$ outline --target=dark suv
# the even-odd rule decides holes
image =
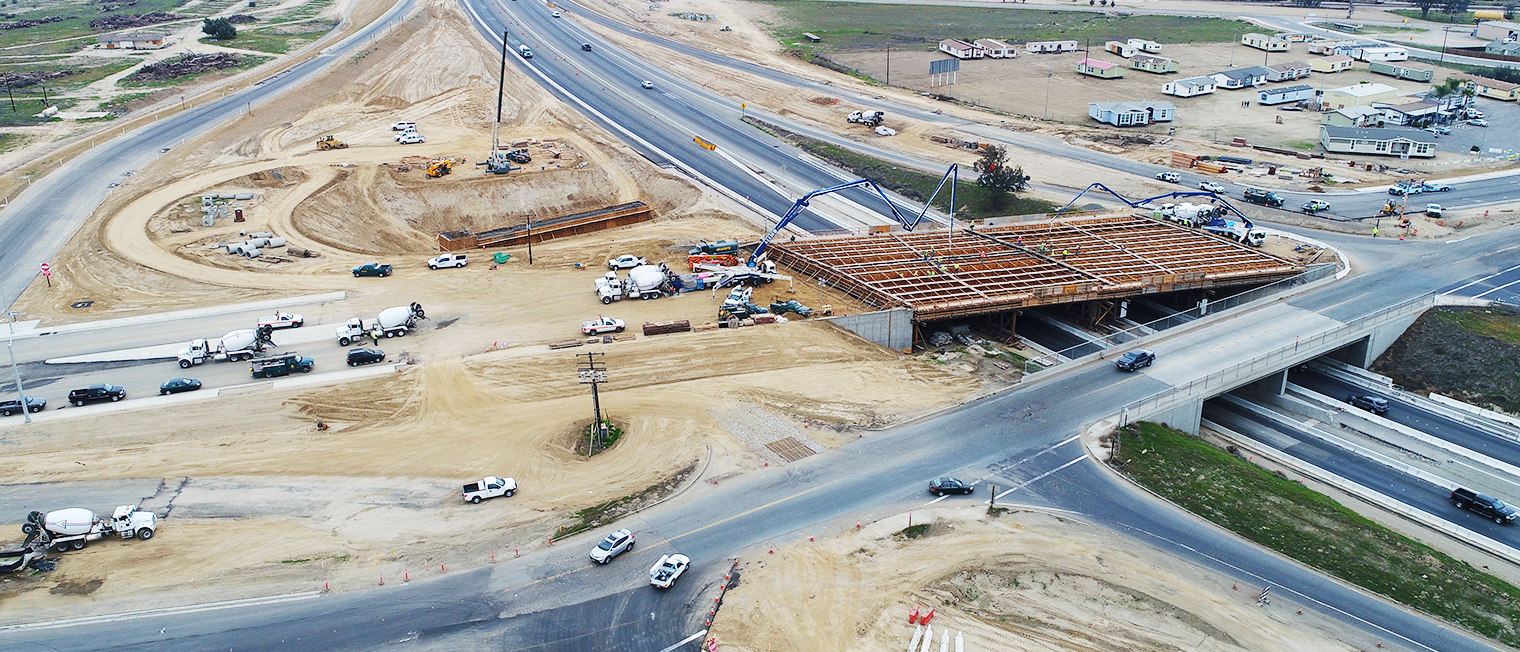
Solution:
[[[21,412],[21,401],[17,399],[6,400],[0,403],[0,416],[9,416],[13,414]],[[35,413],[44,410],[47,403],[45,399],[42,399],[26,396],[25,399],[28,411]]]
[[[1116,360],[1116,365],[1119,370],[1126,371],[1134,371],[1140,368],[1149,366],[1155,361],[1155,356],[1154,352],[1146,349],[1138,349],[1126,353]]]
[[[1372,412],[1379,415],[1388,413],[1389,402],[1385,398],[1375,395],[1354,395],[1348,396],[1347,401],[1352,406]]]
[[[87,402],[107,400],[118,401],[125,397],[125,391],[123,387],[109,384],[95,384],[83,389],[71,390],[68,396],[68,401],[76,406],[83,406]]]
[[[1460,487],[1451,492],[1450,498],[1456,507],[1468,509],[1494,521],[1501,525],[1514,523],[1520,516],[1520,511],[1496,498]]]
[[[350,366],[382,362],[385,358],[385,353],[381,350],[370,348],[356,348],[348,351],[347,358],[347,364]]]

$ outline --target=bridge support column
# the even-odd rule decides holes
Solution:
[[[1279,396],[1283,395],[1286,391],[1288,369],[1278,372],[1254,382],[1251,386],[1271,393]]]
[[[1148,416],[1143,420],[1161,423],[1190,434],[1197,435],[1201,424],[1202,399],[1184,402]]]

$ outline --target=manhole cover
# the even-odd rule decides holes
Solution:
[[[70,308],[79,309],[87,308],[93,305],[93,301],[79,301],[71,304]]]

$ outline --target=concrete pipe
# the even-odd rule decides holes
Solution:
[[[262,250],[256,247],[250,248],[244,254],[249,258],[255,258],[261,255]]]
[[[271,248],[282,247],[286,245],[286,239],[282,237],[273,237],[268,239],[266,246]]]

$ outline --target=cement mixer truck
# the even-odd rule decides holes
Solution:
[[[254,329],[246,329],[229,332],[218,340],[197,339],[190,341],[188,346],[179,350],[177,357],[179,366],[184,369],[210,360],[227,361],[235,361],[250,360],[261,355],[266,347],[272,346],[272,326],[267,324]]]
[[[377,319],[369,320],[354,317],[335,330],[340,346],[348,346],[352,343],[361,341],[373,332],[388,338],[405,336],[409,330],[413,329],[418,321],[426,318],[424,310],[419,303],[414,302],[407,306],[399,306],[386,309],[379,313]]]
[[[153,538],[157,525],[156,516],[153,512],[138,510],[135,506],[125,505],[116,507],[110,519],[97,518],[91,510],[82,508],[70,508],[44,513],[36,510],[30,513],[21,528],[28,537],[22,547],[28,547],[36,540],[43,548],[51,547],[60,552],[70,549],[81,550],[89,542],[113,535],[126,539],[135,538],[145,540]]]

